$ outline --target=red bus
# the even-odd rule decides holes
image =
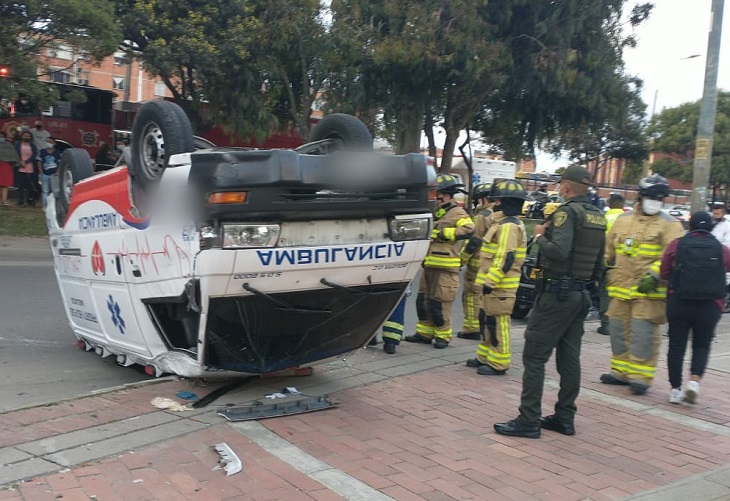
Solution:
[[[4,102],[0,109],[0,129],[6,132],[10,140],[15,130],[22,127],[33,128],[36,121],[41,121],[46,129],[56,138],[60,149],[74,147],[86,149],[93,159],[102,141],[113,146],[112,121],[113,117],[112,104],[115,96],[114,92],[88,86],[56,83],[49,82],[48,85],[52,85],[58,90],[59,98],[52,106],[44,109],[25,98],[23,94],[11,101]],[[78,99],[80,93],[84,94],[85,100]]]
[[[73,147],[86,149],[93,160],[102,142],[108,143],[113,151],[117,140],[121,140],[128,144],[136,111],[113,109],[114,92],[89,86],[46,82],[56,87],[59,93],[59,99],[47,109],[42,109],[36,104],[20,97],[10,102],[5,102],[0,105],[0,129],[5,131],[11,139],[14,131],[21,127],[33,128],[36,121],[40,120],[45,128],[56,138],[59,149]],[[283,148],[291,149],[303,144],[301,137],[293,130],[284,131],[273,135],[262,142],[231,137],[219,128],[213,127],[203,135],[203,138],[217,146],[242,146],[271,149]],[[85,101],[79,103],[78,92],[84,93]],[[137,103],[129,103],[136,110]]]

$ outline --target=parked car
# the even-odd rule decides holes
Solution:
[[[389,316],[420,269],[429,245],[432,222],[430,191],[437,175],[420,154],[392,155],[373,152],[371,136],[364,124],[350,115],[336,114],[324,117],[312,131],[312,141],[294,150],[260,150],[241,148],[206,148],[197,150],[190,124],[181,108],[167,101],[151,101],[140,107],[133,126],[131,147],[124,155],[131,162],[94,175],[90,158],[84,149],[68,148],[61,157],[58,185],[47,205],[46,215],[56,275],[68,320],[81,348],[104,357],[114,356],[119,365],[141,365],[150,376],[171,373],[189,377],[235,372],[260,374],[307,366],[364,346]]]

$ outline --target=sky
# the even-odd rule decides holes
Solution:
[[[705,62],[711,18],[712,0],[633,0],[627,3],[626,13],[636,4],[650,1],[655,4],[650,18],[634,29],[627,27],[627,33],[633,32],[639,42],[635,48],[626,49],[624,56],[627,73],[640,77],[644,82],[642,97],[647,106],[647,114],[689,102],[700,100],[703,94]],[[718,89],[730,90],[730,5],[724,8],[718,83]],[[564,159],[553,159],[547,155],[538,155],[538,170],[552,171],[556,168],[568,164]]]

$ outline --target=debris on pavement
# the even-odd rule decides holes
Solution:
[[[242,462],[238,457],[226,443],[219,443],[212,447],[220,454],[221,458],[218,465],[211,470],[214,471],[223,468],[229,476],[239,472],[242,470]]]
[[[162,397],[155,397],[151,402],[152,405],[157,408],[171,411],[176,412],[191,410],[187,405],[180,403],[168,398]]]
[[[196,400],[199,398],[195,393],[188,391],[181,391],[176,393],[176,396],[185,400]]]
[[[271,393],[273,394],[269,394],[265,395],[265,398],[270,399],[276,399],[285,398],[288,396],[282,393]]]
[[[228,406],[220,409],[217,413],[230,421],[241,421],[252,420],[283,416],[317,411],[331,408],[337,405],[327,396],[316,396],[314,397],[308,397],[294,401],[281,402],[265,404],[257,403],[253,405],[237,406]]]
[[[234,381],[216,389],[192,404],[193,408],[199,408],[204,407],[226,393],[231,391],[246,383],[258,378],[258,375],[254,375],[235,380]]]

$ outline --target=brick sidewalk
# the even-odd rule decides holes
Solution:
[[[391,499],[404,500],[487,499],[534,500],[618,500],[666,486],[683,484],[696,494],[682,499],[722,499],[730,494],[729,474],[703,493],[692,490],[702,476],[730,465],[730,398],[724,390],[730,381],[727,371],[711,369],[703,382],[703,394],[697,406],[667,404],[666,364],[661,361],[655,386],[644,396],[632,396],[627,388],[602,385],[596,381],[608,364],[608,338],[587,333],[583,353],[584,380],[576,423],[578,434],[572,438],[548,431],[538,440],[503,437],[493,432],[492,424],[516,417],[521,383],[521,332],[515,332],[515,367],[504,377],[484,378],[456,361],[468,359],[476,345],[461,341],[445,351],[405,344],[396,357],[388,357],[380,350],[363,350],[353,355],[353,367],[332,370],[322,369],[313,382],[350,375],[362,364],[398,372],[399,364],[418,355],[420,371],[394,377],[354,376],[373,382],[332,393],[339,406],[331,410],[245,423],[228,423],[214,413],[215,407],[182,413],[156,410],[149,402],[156,396],[171,396],[183,389],[205,394],[213,388],[192,387],[189,382],[174,380],[0,415],[0,485],[0,499],[48,500],[272,500]],[[243,461],[243,472],[230,476],[212,469],[220,458],[211,445],[225,441]],[[259,397],[281,382],[260,382],[243,392],[222,397],[215,404]],[[556,400],[557,375],[551,360],[542,408],[548,412]],[[306,388],[313,381],[299,380],[289,383]]]

